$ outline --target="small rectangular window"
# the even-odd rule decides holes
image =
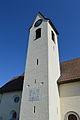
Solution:
[[[35,105],[34,107],[34,114],[35,112]]]
[[[52,39],[55,43],[55,39],[53,31],[51,31]]]
[[[38,58],[37,60],[37,66],[38,64]]]
[[[41,28],[40,28],[36,30],[36,39],[40,38],[41,36]]]
[[[35,83],[36,85],[36,81],[35,79]]]

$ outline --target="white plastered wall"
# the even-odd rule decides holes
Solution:
[[[21,101],[18,102],[20,103],[15,103],[14,101],[14,97],[17,96],[19,96],[21,100],[21,92],[19,92],[15,91],[17,92],[12,92],[1,94],[0,95],[0,101],[1,99],[0,106],[0,118],[2,118],[2,120],[8,120],[10,115],[10,113],[13,109],[14,110],[17,112],[17,119],[19,117],[20,107]]]
[[[47,95],[48,91],[48,51],[47,46],[48,48],[47,37],[47,24],[44,20],[41,25],[39,27],[35,28],[33,23],[33,27],[30,30],[30,35],[28,49],[27,60],[26,64],[25,75],[23,89],[22,99],[21,106],[20,116],[20,120],[25,120],[25,118],[29,120],[37,119],[40,120],[48,120],[49,117],[48,112],[49,114],[48,109],[48,93]],[[35,89],[38,88],[40,89],[40,100],[38,101],[29,101],[29,89]],[[36,29],[39,29],[37,28],[41,28],[41,38],[35,40],[35,33]],[[36,113],[34,114],[33,110],[35,105],[36,109]],[[39,19],[41,18],[38,15],[35,21],[35,22]],[[37,58],[39,62],[38,66],[37,64]],[[30,86],[28,89],[27,85],[31,85]],[[41,85],[41,83],[42,82],[45,84]],[[35,82],[35,78],[36,80],[36,85]]]
[[[75,83],[71,83],[63,84],[59,86],[60,92],[60,99],[61,113],[61,120],[64,120],[65,116],[66,113],[70,111],[74,111],[75,112],[80,116],[80,82],[73,82]]]
[[[60,120],[60,112],[59,95],[58,90],[57,81],[60,76],[59,59],[58,53],[57,36],[54,30],[53,31],[55,35],[55,39],[56,43],[54,44],[50,36],[51,36],[51,32],[52,28],[51,25],[49,25],[48,21],[43,19],[43,21],[39,27],[34,27],[35,22],[39,19],[40,19],[41,16],[37,16],[37,17],[31,29],[30,30],[30,35],[28,49],[27,60],[26,65],[24,82],[23,89],[21,107],[20,116],[20,120],[24,120],[26,119],[31,120],[35,119],[42,120]],[[29,101],[29,89],[33,89],[34,88],[39,88],[40,90],[40,100],[38,101]],[[35,32],[37,28],[41,28],[41,38],[35,40]],[[37,57],[39,61],[39,65],[37,67],[36,63]],[[35,115],[33,110],[35,105],[36,109]],[[41,83],[42,82],[45,84],[41,85]],[[36,85],[35,82],[35,78],[36,80]],[[29,84],[29,88],[28,86]]]
[[[48,83],[49,87],[48,85],[49,93],[49,120],[60,120],[60,104],[59,93],[57,83],[57,81],[60,76],[60,69],[59,60],[58,45],[57,37],[58,37],[57,35],[49,23],[48,24]],[[54,42],[52,39],[51,35],[51,31],[53,31],[54,35]]]

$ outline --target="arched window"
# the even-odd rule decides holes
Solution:
[[[15,119],[17,118],[17,113],[15,111],[12,115],[12,118]]]
[[[13,110],[10,112],[9,119],[10,120],[17,120],[17,114],[15,110]]]
[[[74,111],[70,111],[66,113],[64,120],[80,120],[80,119],[79,115],[75,112]]]
[[[40,38],[41,36],[41,28],[38,28],[36,31],[36,39]]]

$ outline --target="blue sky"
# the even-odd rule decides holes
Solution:
[[[25,66],[27,51],[28,40],[29,34],[29,30],[28,30],[34,20],[35,17],[39,10],[43,15],[44,15],[52,20],[53,23],[56,27],[59,33],[59,37],[58,37],[60,56],[60,61],[64,61],[80,57],[80,0],[36,0],[0,0],[0,57],[0,87],[6,83],[8,81],[14,77],[21,74],[25,71]]]

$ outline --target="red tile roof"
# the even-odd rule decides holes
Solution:
[[[71,60],[64,62],[63,62],[60,64],[61,68],[61,76],[58,81],[58,84],[61,84],[73,82],[80,81],[80,58],[78,58],[76,59]]]
[[[58,84],[61,84],[68,83],[80,81],[80,58],[78,58],[76,59],[71,60],[64,62],[60,63],[61,71],[61,75],[58,81],[57,80]],[[14,78],[14,79],[11,80],[2,87],[0,89],[0,93],[10,92],[15,91],[21,91],[23,88],[24,74],[23,74],[19,76]]]
[[[0,93],[10,92],[15,91],[21,91],[23,88],[23,86],[24,74],[23,74],[19,76],[14,78],[7,83],[3,86],[0,88]]]

